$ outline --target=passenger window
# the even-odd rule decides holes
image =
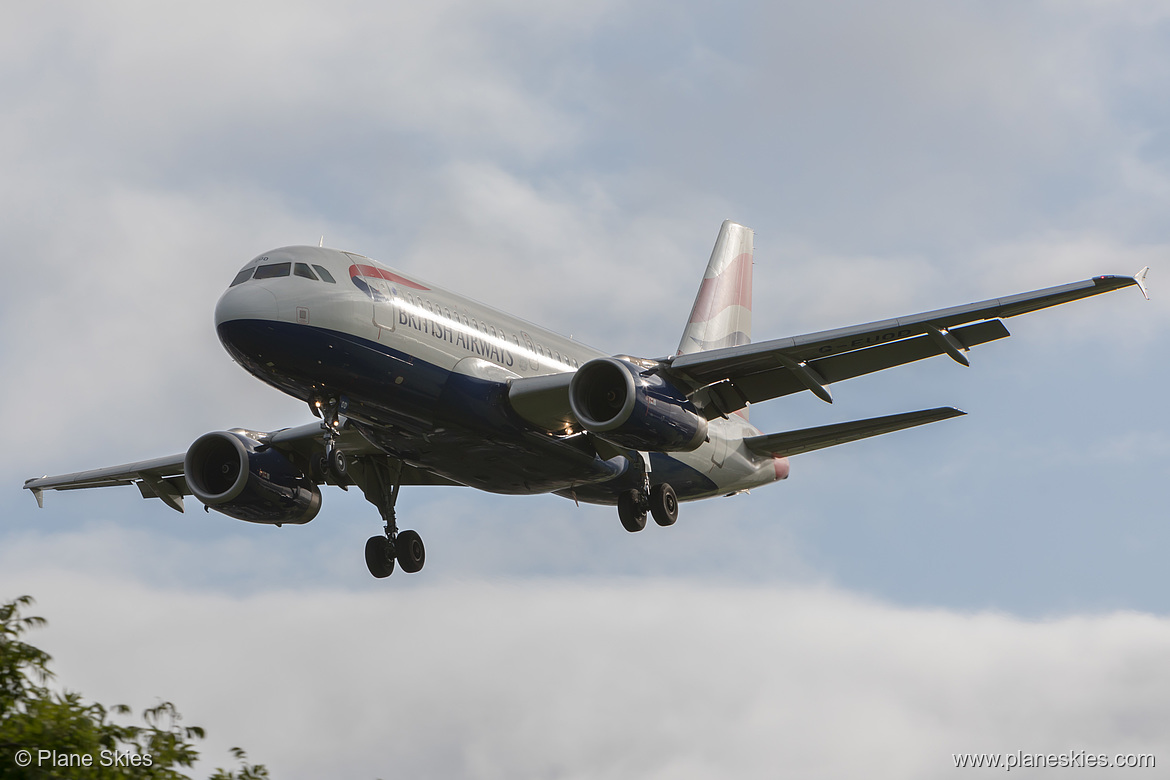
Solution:
[[[308,265],[309,264],[297,262],[294,267],[294,275],[315,281],[317,281],[316,277],[310,269]]]
[[[248,268],[239,272],[230,284],[230,288],[236,286],[252,278],[254,270],[253,268]]]
[[[274,263],[257,267],[253,278],[258,280],[270,278],[285,277],[289,276],[291,272],[291,262]]]
[[[335,284],[335,280],[328,270],[320,265],[313,265],[313,267],[322,280],[328,283]]]

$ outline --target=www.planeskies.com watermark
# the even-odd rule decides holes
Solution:
[[[1013,753],[962,753],[952,754],[955,768],[984,768],[1004,770],[1038,768],[1155,768],[1156,762],[1154,754],[1121,753],[1117,754],[1093,753],[1083,750],[1058,753],[1034,753],[1018,750]]]

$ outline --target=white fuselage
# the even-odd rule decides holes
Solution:
[[[420,437],[420,443],[398,454],[422,467],[475,487],[493,490],[492,476],[507,465],[481,468],[482,463],[451,464],[450,450],[436,444],[460,418],[458,411],[443,405],[462,404],[462,386],[474,387],[475,397],[493,398],[492,387],[505,387],[510,379],[576,371],[583,363],[608,354],[356,254],[315,247],[291,247],[274,250],[251,260],[217,304],[215,318],[220,337],[233,356],[252,373],[284,391],[310,402],[319,394],[334,392],[370,403],[369,422],[393,430],[378,441],[381,447],[395,435]],[[743,446],[742,438],[760,433],[742,416],[711,420],[707,441],[691,452],[653,453],[652,469],[681,467],[694,475],[678,493],[683,500],[751,489],[787,476],[787,461],[753,454]],[[501,492],[571,491],[577,482],[569,475],[551,476],[547,479],[515,479],[500,485]],[[493,423],[464,435],[493,439]],[[500,442],[518,434],[511,425],[499,428]],[[541,431],[538,441],[557,438],[556,432]],[[532,442],[532,430],[523,433]],[[516,466],[531,470],[531,463]]]

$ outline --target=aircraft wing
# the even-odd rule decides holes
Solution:
[[[26,481],[23,487],[32,491],[39,505],[43,507],[43,490],[68,490],[110,486],[137,484],[144,497],[160,497],[170,506],[182,512],[182,496],[190,494],[183,475],[184,453],[173,456],[51,477],[47,476]]]
[[[1134,285],[1144,290],[1145,268],[1136,277],[1098,276],[1087,280],[1026,293],[855,326],[751,344],[692,353],[663,359],[663,373],[690,391],[692,400],[709,419],[726,415],[747,405],[807,389],[828,402],[833,401],[827,384],[945,353],[963,365],[969,365],[965,353],[971,347],[1011,335],[1000,320]]]
[[[39,505],[43,507],[43,493],[47,490],[68,490],[136,484],[144,498],[161,498],[168,506],[184,512],[183,497],[192,493],[184,476],[185,452],[176,455],[63,475],[49,476],[26,480],[24,488],[32,491]],[[265,442],[289,456],[294,463],[308,464],[312,455],[323,453],[322,423],[311,423],[303,426],[266,433],[236,429],[236,431]],[[427,471],[404,463],[401,474],[402,485],[453,485],[458,484]],[[374,448],[356,431],[348,430],[339,433],[339,447],[350,454],[383,454]]]

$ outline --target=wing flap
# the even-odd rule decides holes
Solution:
[[[750,450],[759,454],[784,457],[816,450],[955,417],[967,414],[952,406],[931,409],[780,433],[749,437],[744,439],[744,443]]]
[[[180,512],[184,512],[183,497],[192,493],[186,483],[185,477],[181,476],[164,479],[148,474],[143,474],[141,480],[136,483],[143,498],[159,498],[167,505]]]
[[[825,385],[943,354],[949,351],[929,334],[882,344],[809,361],[806,365],[814,370]],[[749,403],[755,403],[808,389],[806,384],[795,372],[774,359],[770,367],[730,379],[699,391],[691,399],[709,419],[738,410]],[[1009,332],[1000,320],[992,320],[947,331],[964,349],[1009,336]]]

